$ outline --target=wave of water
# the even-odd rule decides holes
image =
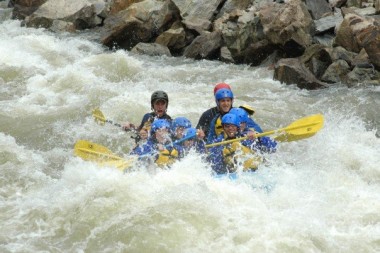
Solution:
[[[259,68],[177,58],[138,56],[122,50],[111,52],[80,35],[53,34],[43,29],[22,28],[18,21],[5,20],[0,25],[0,223],[0,248],[2,252],[250,252],[380,252],[380,157],[380,141],[376,134],[379,128],[379,87],[370,87],[349,89],[340,87],[317,91],[306,91],[271,80],[273,72],[264,67]],[[168,113],[173,116],[187,116],[195,126],[202,111],[214,105],[212,94],[214,84],[223,81],[232,84],[236,105],[247,103],[256,109],[255,119],[266,131],[283,127],[304,116],[321,112],[325,117],[325,127],[316,135],[308,139],[290,143],[281,143],[277,153],[266,158],[270,161],[253,175],[241,175],[238,180],[211,178],[209,166],[194,154],[175,164],[171,170],[157,171],[143,167],[126,174],[111,168],[102,168],[73,156],[73,144],[80,139],[86,139],[106,146],[120,155],[127,154],[133,144],[130,135],[111,125],[99,126],[93,120],[91,113],[93,108],[99,107],[108,118],[120,122],[130,121],[138,123],[144,113],[150,111],[149,96],[154,90],[163,89],[169,93],[170,100]]]

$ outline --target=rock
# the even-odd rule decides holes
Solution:
[[[264,35],[262,26],[261,26],[259,18],[255,16],[252,11],[247,12],[243,11],[237,11],[228,15],[228,19],[220,19],[215,22],[215,30],[221,32],[224,43],[230,51],[235,62],[240,63],[245,63],[249,64],[252,62],[244,62],[244,59],[249,59],[245,55],[248,46],[261,40],[264,39]]]
[[[183,20],[183,22],[188,29],[193,29],[200,33],[204,31],[209,31],[210,27],[219,6],[223,0],[210,0],[206,1],[186,0],[172,0],[175,5],[177,6],[180,11],[180,14]]]
[[[164,46],[168,47],[170,50],[175,52],[180,50],[186,46],[187,42],[186,37],[186,33],[180,22],[177,22],[169,29],[162,33],[156,38],[155,42]]]
[[[16,19],[20,19],[22,20],[24,19],[38,9],[38,7],[45,3],[48,0],[32,0],[34,1],[26,0],[11,0],[8,5],[9,7],[13,7],[13,11],[12,18]]]
[[[144,0],[113,0],[110,5],[110,9],[109,13],[112,15],[117,13],[127,8],[133,4],[136,3],[143,1]]]
[[[279,80],[281,83],[292,84],[296,84],[298,88],[311,90],[328,87],[326,86],[328,85],[320,81],[312,74],[306,66],[301,63],[300,59],[296,58],[285,58],[278,61],[275,66],[274,77],[275,80]]]
[[[331,7],[329,5],[326,1],[327,0],[304,0],[306,1],[306,5],[312,16],[314,20],[317,20],[323,17],[327,14],[330,14],[332,11]]]
[[[368,16],[375,15],[376,13],[376,9],[373,7],[367,7],[365,8],[352,8],[355,13],[360,16]]]
[[[224,62],[231,63],[235,63],[235,62],[233,58],[231,53],[227,47],[221,47],[220,52],[220,60]]]
[[[215,59],[220,57],[220,49],[222,40],[220,32],[211,32],[213,33],[204,32],[203,34],[195,38],[189,46],[185,49],[184,54],[185,57],[197,59]]]
[[[319,79],[325,72],[328,66],[332,63],[332,59],[327,48],[325,46],[316,44],[311,46],[306,49],[304,54],[300,57],[301,62],[312,72],[315,77]]]
[[[375,85],[379,86],[380,84],[380,73],[376,71],[375,71],[373,67],[369,66],[365,68],[357,66],[347,75],[346,80],[348,87],[361,86],[371,85]]]
[[[342,6],[346,4],[347,0],[329,0],[329,4],[330,4],[332,8],[341,8]]]
[[[350,68],[347,62],[343,60],[336,60],[338,61],[334,62],[329,66],[328,67],[322,77],[321,80],[329,83],[339,83],[343,81],[341,80],[344,80],[346,75],[350,72]]]
[[[101,42],[105,45],[109,47],[117,46],[128,50],[132,48],[140,42],[153,42],[157,36],[171,27],[173,23],[174,23],[180,19],[178,8],[169,0],[162,1],[158,0],[144,0],[144,1],[133,4],[126,9],[114,15],[107,17],[104,22],[104,26],[101,32],[102,37]]]
[[[32,15],[28,16],[25,20],[27,26],[32,27],[41,27],[48,28],[52,25],[54,20],[59,20],[73,23],[75,26],[75,28],[80,30],[94,27],[98,25],[101,21],[96,14],[96,10],[93,4],[87,0],[68,0],[64,1],[60,0],[48,0],[37,9]]]
[[[61,32],[65,32],[74,33],[76,30],[75,26],[73,23],[59,20],[53,20],[52,24],[49,29],[54,32],[58,33]]]
[[[225,14],[227,13],[227,14],[232,12],[238,9],[239,10],[245,10],[250,6],[251,6],[253,1],[251,0],[226,0],[222,7],[217,16],[217,18],[219,18]]]
[[[343,21],[343,17],[341,13],[342,12],[336,12],[332,15],[328,15],[330,16],[323,17],[317,20],[314,20],[315,28],[315,33],[318,34],[326,32],[334,29]]]
[[[299,56],[303,54],[304,49],[312,43],[312,39],[311,35],[314,28],[314,23],[304,3],[299,0],[290,0],[283,4],[272,4],[268,5],[259,11],[259,17],[264,29],[264,33],[266,37],[271,43],[285,47],[285,51],[291,56]]]
[[[268,40],[264,40],[254,43],[253,43],[244,50],[243,55],[245,56],[243,62],[246,63],[252,64],[253,66],[257,66],[259,65],[273,53],[276,48],[273,44],[270,44]]]
[[[134,47],[132,48],[131,52],[135,53],[148,55],[153,56],[160,56],[162,55],[171,56],[171,54],[168,48],[165,46],[155,43],[139,43]]]
[[[350,13],[346,15],[342,24],[338,30],[336,39],[335,40],[335,44],[340,45],[349,51],[352,51],[358,53],[363,48],[365,49],[369,57],[370,61],[374,64],[377,69],[380,69],[380,26],[378,22],[373,19],[369,18],[362,17],[358,15]]]

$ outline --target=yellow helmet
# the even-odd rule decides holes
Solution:
[[[251,106],[245,104],[245,105],[239,106],[239,108],[241,108],[245,110],[249,115],[252,115],[256,112],[255,111]]]

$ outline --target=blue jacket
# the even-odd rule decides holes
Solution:
[[[158,159],[161,152],[158,149],[158,143],[151,137],[150,137],[147,142],[141,145],[136,146],[130,153],[132,155],[138,155],[140,160],[151,157],[152,159],[153,157],[155,162]],[[165,147],[169,154],[170,154],[174,151],[178,152],[180,155],[182,151],[182,147],[178,145],[168,143],[170,144],[165,145]]]
[[[205,154],[206,152],[205,142],[202,140],[196,140],[194,143],[194,145],[190,147],[186,147],[182,145],[181,144],[180,157],[183,157],[191,151],[189,150],[195,149],[196,152],[200,154]]]

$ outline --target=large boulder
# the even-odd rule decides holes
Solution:
[[[67,22],[74,24],[75,28],[80,30],[82,29],[93,28],[101,23],[101,19],[97,15],[97,10],[94,1],[86,0],[48,0],[43,4],[32,14],[25,19],[27,26],[35,27],[39,27],[50,28],[52,25],[54,20],[59,20]]]
[[[236,63],[253,63],[249,60],[253,58],[247,56],[247,48],[252,48],[251,45],[256,43],[265,39],[262,26],[258,17],[253,10],[248,11],[236,10],[229,14],[224,16],[220,18],[214,22],[214,29],[221,32],[224,44],[228,49],[232,57]],[[253,48],[257,48],[254,45]],[[257,60],[254,62],[257,63]]]
[[[174,22],[180,20],[179,9],[169,0],[144,0],[144,1],[133,4],[126,9],[116,14],[105,19],[105,24],[101,32],[102,36],[101,42],[105,45],[109,47],[117,46],[129,50],[141,41],[146,43],[153,42],[159,34],[170,28]]]
[[[28,0],[10,0],[8,4],[9,7],[13,7],[13,9],[12,18],[19,19],[24,19],[38,9],[38,7],[45,3],[48,0],[36,0],[32,1]]]
[[[185,50],[183,55],[186,57],[190,58],[199,59],[215,59],[220,57],[220,52],[221,44],[222,40],[221,35],[218,31],[214,32],[205,32],[201,35],[195,38],[192,42]]]
[[[196,30],[199,34],[205,31],[210,30],[212,22],[220,4],[222,3],[222,0],[209,0],[205,1],[193,0],[172,0],[175,5],[179,8],[181,17],[182,17],[184,25],[189,29]]]
[[[282,46],[290,57],[300,56],[303,52],[312,42],[312,35],[314,28],[314,24],[305,4],[305,3],[299,0],[290,0],[283,4],[278,4],[276,3],[270,4],[260,10],[259,13],[260,18],[264,31],[266,37],[271,43]]]
[[[302,62],[299,58],[285,58],[278,61],[275,66],[274,77],[275,80],[279,80],[281,83],[285,83],[289,85],[292,84],[296,84],[298,88],[311,90],[324,88],[328,85],[318,80]]]
[[[350,13],[345,16],[343,21],[339,28],[338,27],[337,35],[335,39],[335,44],[341,46],[350,51],[359,53],[363,47],[368,54],[370,62],[378,69],[380,69],[380,25],[375,19],[362,17],[355,14]]]

